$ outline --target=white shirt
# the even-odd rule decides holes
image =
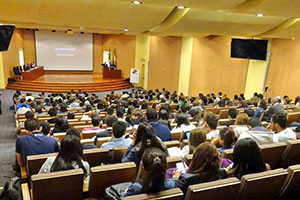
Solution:
[[[212,130],[214,131],[210,131],[209,134],[208,132],[206,136],[208,140],[212,140],[213,138],[217,138],[219,135],[219,130]]]
[[[292,129],[288,128],[285,129],[280,132],[276,134],[275,133],[275,137],[277,137],[278,142],[285,142],[289,140],[296,140],[297,138],[295,133]]]
[[[184,132],[191,131],[197,127],[193,124],[191,123],[188,125],[183,124],[179,127],[176,127],[172,129],[172,131],[177,132]]]
[[[20,114],[24,114],[28,111],[30,111],[32,110],[26,107],[22,107],[18,109],[16,113],[17,115]]]
[[[239,140],[246,138],[251,138],[256,141],[258,145],[267,144],[278,142],[278,140],[274,133],[270,131],[246,131],[242,133],[238,139]]]
[[[28,101],[30,98],[33,102],[35,98],[32,96],[27,96],[25,97],[27,101]]]

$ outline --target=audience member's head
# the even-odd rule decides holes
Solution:
[[[165,109],[161,109],[159,112],[159,119],[162,120],[168,120],[169,119],[169,115],[167,111]]]
[[[116,116],[110,115],[111,116],[107,116],[105,120],[105,125],[106,123],[107,127],[112,127],[113,123],[116,121],[118,121],[118,118]]]
[[[27,119],[25,122],[24,126],[25,126],[26,131],[30,132],[30,133],[34,131],[39,131],[40,129],[40,125],[38,121],[39,120],[33,119]]]
[[[240,179],[243,175],[254,173],[258,173],[261,172],[266,171],[266,166],[264,161],[263,161],[259,147],[255,141],[253,139],[249,138],[243,138],[245,139],[238,140],[234,148],[233,155],[233,160],[234,176]]]
[[[218,120],[218,119],[215,114],[212,113],[212,112],[209,112],[205,113],[204,120],[205,118],[205,127],[209,129],[209,131],[214,130],[217,128]]]
[[[222,129],[221,129],[219,133],[220,139],[219,141],[222,146],[225,147],[229,147],[233,145],[234,145],[237,140],[237,138],[233,130],[233,129],[226,127]]]
[[[167,158],[166,160],[167,155],[161,149],[154,147],[150,148],[148,148],[144,153],[142,157],[142,165],[140,170],[144,170],[145,172],[139,174],[145,174],[143,178],[142,188],[142,192],[145,193],[156,193],[160,191],[164,188],[165,175],[167,167]]]
[[[118,118],[123,118],[124,112],[125,112],[123,108],[122,107],[118,107],[116,110],[116,114]]]
[[[200,179],[201,180],[205,182],[205,181],[216,180],[219,178],[219,166],[220,160],[218,151],[215,145],[205,142],[199,145],[194,152],[192,160],[189,166],[189,168],[187,172],[193,174],[197,174]]]
[[[66,131],[69,127],[67,120],[63,117],[58,117],[55,122],[55,128],[60,130],[61,131]]]
[[[107,114],[109,115],[113,115],[114,110],[115,109],[111,106],[107,108]]]
[[[60,107],[60,111],[63,112],[68,112],[67,106],[65,104],[61,104]]]
[[[175,123],[177,123],[177,127],[181,127],[181,125],[186,125],[186,126],[190,125],[190,122],[187,116],[188,115],[181,113],[183,114],[177,114],[175,118]]]
[[[261,127],[261,120],[259,118],[253,117],[249,120],[248,125],[249,130],[255,127]]]
[[[67,117],[67,119],[75,119],[75,113],[73,112],[68,112]]]
[[[49,117],[53,117],[57,116],[57,110],[54,108],[50,108],[48,112],[48,114],[51,116]]]
[[[42,128],[41,132],[45,134],[43,135],[48,135],[51,129],[50,124],[49,123],[44,121],[45,122],[41,122],[40,125]]]
[[[206,141],[206,138],[207,130],[203,129],[195,129],[191,131],[189,140],[188,141],[189,149],[189,153],[192,154],[194,153],[197,146]]]
[[[101,120],[102,119],[98,116],[94,117],[92,117],[92,125],[95,127],[99,127]]]
[[[113,123],[112,128],[112,133],[115,138],[121,138],[124,134],[126,130],[126,123],[122,121],[117,121]]]
[[[271,118],[271,129],[274,131],[279,132],[285,129],[286,127],[287,119],[285,114],[283,113],[278,112],[274,114],[273,114]]]
[[[152,108],[148,108],[146,112],[146,116],[148,121],[158,120],[157,119],[157,114],[156,110]]]
[[[182,113],[186,113],[187,111],[187,107],[184,103],[180,108],[180,109]]]
[[[25,114],[25,118],[28,119],[34,119],[34,113],[31,111],[27,111]]]
[[[260,100],[259,105],[259,107],[264,109],[265,111],[267,108],[267,104],[265,100]]]
[[[43,113],[42,107],[41,106],[37,106],[35,109],[35,112],[38,113]]]
[[[237,116],[235,123],[235,125],[247,125],[249,120],[249,118],[247,114],[245,113],[239,113]]]
[[[245,111],[244,111],[248,116],[250,118],[254,116],[254,110],[252,109],[245,109]]]
[[[78,137],[80,140],[81,136],[80,132],[77,128],[71,127],[68,129],[67,128],[66,135],[72,135]]]
[[[231,119],[235,119],[237,115],[237,110],[234,108],[230,108],[228,111],[228,115]]]

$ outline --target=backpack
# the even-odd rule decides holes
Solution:
[[[21,179],[20,178],[16,176],[16,177],[11,178],[9,182],[6,182],[3,190],[1,194],[0,195],[0,200],[20,200],[24,199],[22,198],[21,181],[20,183]]]
[[[104,198],[106,200],[118,200],[122,199],[122,198],[125,194],[127,190],[131,184],[131,182],[123,182],[125,183],[121,183],[113,185],[105,189],[105,193]]]

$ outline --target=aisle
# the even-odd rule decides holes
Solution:
[[[12,104],[12,96],[14,92],[13,90],[1,90],[2,94],[2,115],[0,115],[0,170],[0,187],[4,186],[5,182],[6,182],[10,179],[4,177],[11,177],[15,175],[14,171],[12,169],[12,164],[14,164],[15,160],[15,139],[14,133],[15,127],[14,114],[13,112],[9,110],[9,108]]]

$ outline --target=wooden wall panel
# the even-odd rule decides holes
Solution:
[[[103,68],[101,65],[103,60],[103,56],[102,43],[102,35],[98,34],[93,34],[93,71],[96,72],[102,72],[102,68]]]
[[[158,88],[160,89],[165,88],[171,91],[178,90],[178,85],[180,64],[182,41],[182,37],[167,37],[151,36],[150,43],[150,49],[148,79],[148,89],[154,89]]]
[[[6,86],[7,82],[7,78],[12,77],[14,77],[13,68],[14,66],[18,66],[19,64],[19,50],[20,48],[24,48],[23,31],[23,29],[15,29],[9,46],[8,51],[3,52],[2,54],[3,58],[4,75],[5,83]]]
[[[217,93],[221,91],[229,97],[232,98],[234,94],[244,93],[245,88],[245,84],[247,75],[248,65],[249,60],[243,59],[230,58],[230,53],[231,37],[227,36],[221,36],[217,37],[200,38],[194,37],[193,47],[191,68],[190,77],[189,94],[194,96],[200,93]]]
[[[35,39],[35,35],[34,30],[23,30],[24,46],[24,60],[25,64],[28,63],[32,63],[34,60],[36,63],[36,56]]]
[[[300,95],[299,84],[300,86],[300,81],[299,77],[300,71],[300,40],[278,39],[272,39],[272,46],[271,50],[272,52],[266,84],[269,88],[268,97],[273,97],[279,95],[282,97],[287,94],[290,98],[293,98]]]
[[[102,50],[109,50],[109,47],[112,51],[115,47],[116,48],[117,60],[117,67],[122,70],[122,74],[124,78],[128,78],[130,75],[130,68],[134,68],[135,66],[135,54],[136,40],[136,36],[128,35],[121,35],[103,34],[102,37]]]

